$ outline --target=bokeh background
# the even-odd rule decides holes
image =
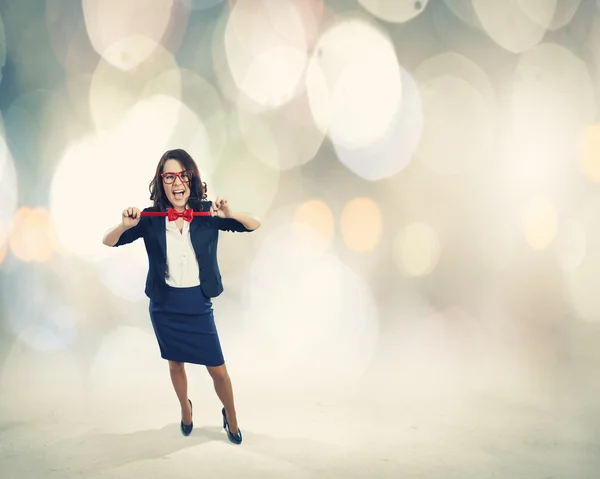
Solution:
[[[1,0],[0,25],[0,391],[4,419],[73,410],[85,406],[88,419],[106,411],[116,420],[111,427],[138,430],[164,408],[164,423],[177,422],[178,408],[150,325],[143,288],[148,265],[142,241],[116,250],[101,245],[103,232],[118,223],[124,206],[149,206],[148,185],[164,150],[183,147],[197,160],[211,198],[227,196],[234,209],[259,215],[264,226],[252,234],[221,234],[219,257],[226,292],[213,302],[226,358],[247,424],[252,418],[251,398],[262,404],[280,397],[300,411],[316,402],[349,400],[390,411],[411,396],[413,406],[469,416],[473,398],[492,397],[515,403],[549,404],[576,420],[549,436],[569,435],[572,445],[597,441],[596,403],[600,386],[600,213],[600,0],[493,1],[489,0]],[[202,370],[191,368],[192,391],[212,402],[211,386]],[[397,427],[389,415],[382,422]]]

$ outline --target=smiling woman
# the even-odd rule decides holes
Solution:
[[[183,363],[201,364],[206,366],[213,380],[216,393],[223,404],[223,425],[231,442],[241,444],[242,436],[237,423],[231,381],[227,371],[214,318],[211,299],[221,294],[223,289],[217,258],[218,231],[247,232],[257,229],[260,225],[259,220],[247,214],[233,213],[226,199],[217,199],[214,204],[206,199],[206,185],[202,182],[198,167],[192,158],[184,149],[169,150],[161,157],[149,189],[153,206],[142,211],[132,207],[123,210],[121,224],[108,231],[102,242],[108,246],[122,246],[143,238],[149,261],[145,292],[150,299],[150,316],[162,357],[168,361],[172,383],[181,406],[181,432],[187,436],[193,431],[192,404],[187,395],[187,378]],[[194,215],[183,214],[187,209],[199,212],[210,212],[209,216],[194,220]],[[154,214],[167,211],[166,218]]]
[[[150,198],[161,211],[166,211],[170,206],[181,213],[187,205],[196,210],[202,211],[202,204],[206,197],[206,184],[202,182],[200,173],[193,159],[184,149],[166,151],[158,163],[154,177],[150,185]],[[183,224],[178,220],[179,225]]]

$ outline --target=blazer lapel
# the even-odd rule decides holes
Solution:
[[[166,236],[165,217],[155,217],[150,219],[153,221],[153,229],[155,233],[160,247],[164,257],[166,257]]]
[[[195,234],[200,227],[201,221],[201,217],[194,217],[191,222],[190,225],[190,233],[192,236],[195,235]]]
[[[201,217],[194,217],[190,224],[190,236],[192,244],[193,247],[197,257],[199,255],[198,251],[196,251],[196,247],[198,236],[199,238],[201,227],[200,229],[201,223]]]
[[[190,234],[193,240],[194,237],[198,235],[201,228],[201,224],[206,220],[202,217],[194,217],[190,225]],[[210,206],[211,202],[202,202],[201,205],[200,211],[209,211]]]

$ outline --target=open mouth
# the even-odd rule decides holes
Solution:
[[[178,200],[181,199],[183,199],[184,194],[184,190],[174,190],[173,193],[174,198]]]

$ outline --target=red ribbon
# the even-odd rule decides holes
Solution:
[[[189,208],[182,212],[179,212],[172,208],[169,208],[167,212],[141,212],[141,216],[166,216],[169,221],[174,221],[178,219],[178,218],[182,218],[186,221],[191,222],[194,216],[212,216],[210,212],[195,212],[190,208]]]

